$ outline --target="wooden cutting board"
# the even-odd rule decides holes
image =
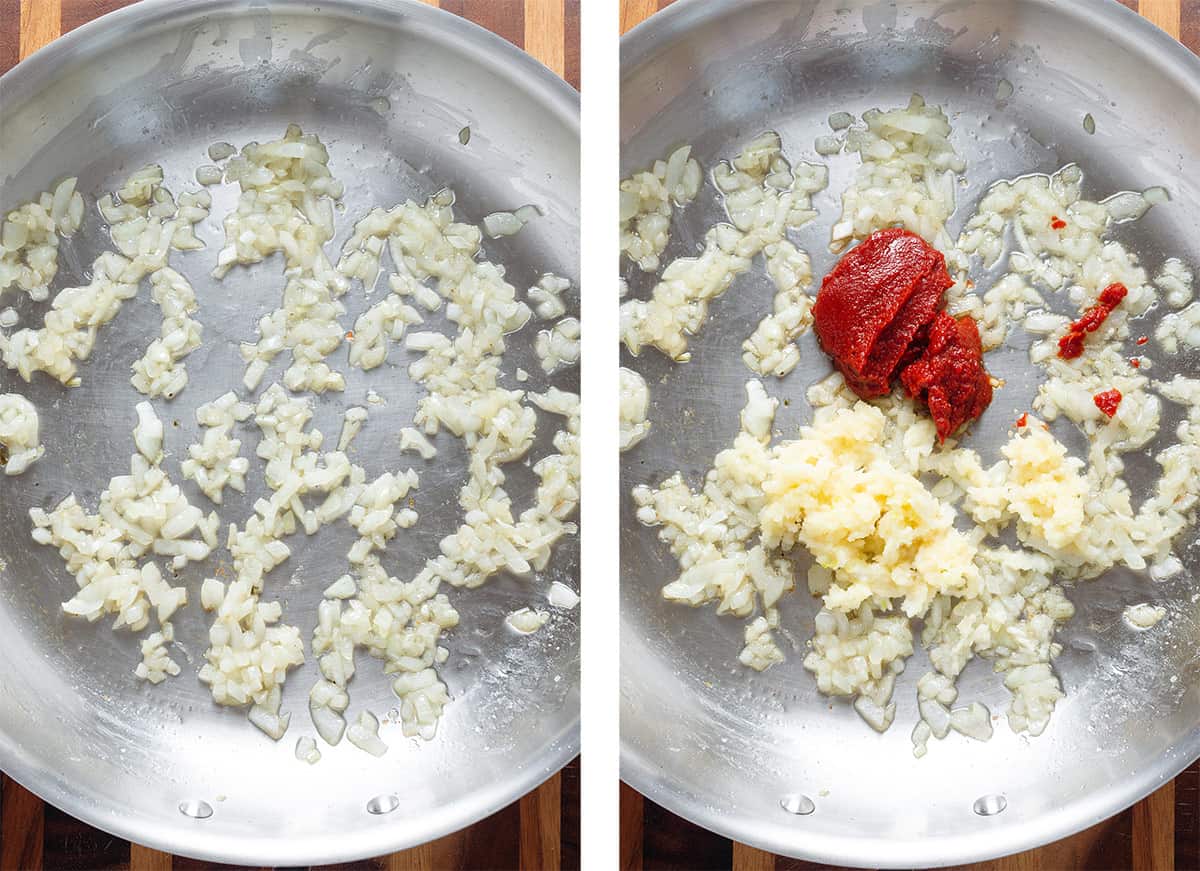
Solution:
[[[537,790],[472,827],[418,848],[337,868],[346,871],[425,871],[466,868],[570,869],[579,867],[579,764],[577,760]],[[180,871],[227,867],[176,857],[118,839],[63,814],[0,773],[0,871],[33,871],[67,869],[126,869],[133,871]],[[579,31],[580,0],[422,0],[477,23],[524,49],[578,89],[580,68]],[[0,0],[0,74],[65,32],[131,3],[135,0]]]
[[[1081,833],[1045,847],[990,862],[967,866],[974,871],[1016,871],[1131,868],[1137,871],[1200,871],[1200,761],[1179,777],[1133,807]],[[669,813],[622,783],[621,795],[622,869],[663,868],[698,869],[731,867],[737,871],[788,871],[831,867],[774,855],[715,835]],[[1200,0],[1120,0],[1125,6],[1141,14],[1200,55]],[[623,34],[674,0],[621,0],[621,29]]]

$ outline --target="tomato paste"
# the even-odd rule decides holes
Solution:
[[[1076,359],[1083,353],[1083,344],[1087,333],[1096,331],[1128,293],[1127,289],[1122,283],[1112,283],[1102,291],[1096,304],[1090,307],[1080,318],[1069,326],[1067,334],[1060,338],[1058,356],[1063,359]]]
[[[847,253],[824,279],[813,310],[814,328],[822,345],[858,396],[868,398],[887,394],[901,364],[914,358],[909,349],[922,336],[941,305],[944,291],[952,285],[942,254],[917,235],[897,227],[877,231]]]
[[[1115,388],[1096,394],[1093,398],[1096,405],[1106,416],[1110,418],[1114,417],[1123,398],[1122,392]]]
[[[940,443],[965,423],[978,417],[990,404],[993,392],[990,377],[983,366],[981,341],[976,322],[969,316],[954,317],[940,311],[930,326],[927,343],[920,357],[901,371],[900,378],[909,396],[923,401],[928,407],[936,426]]]
[[[909,395],[927,404],[941,441],[982,413],[992,399],[991,380],[983,365],[981,341],[976,323],[969,317],[955,318],[941,311],[944,291],[953,284],[946,269],[943,255],[915,234],[897,227],[878,231],[850,250],[824,279],[813,309],[814,328],[822,345],[855,393],[865,399],[887,394],[898,375]]]

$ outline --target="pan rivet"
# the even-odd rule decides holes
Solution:
[[[980,797],[974,802],[973,809],[976,814],[983,816],[989,816],[998,814],[1004,811],[1007,806],[1007,800],[1003,795],[995,794],[991,794]]]
[[[192,818],[201,820],[210,818],[214,812],[212,806],[204,800],[184,800],[179,804],[178,808],[181,814]]]
[[[399,806],[400,802],[398,797],[393,794],[378,795],[367,802],[367,810],[370,814],[377,815],[383,815],[388,814],[396,810]]]
[[[782,808],[789,813],[797,815],[807,815],[812,814],[815,810],[815,804],[808,796],[801,794],[790,794],[783,797],[780,802]]]

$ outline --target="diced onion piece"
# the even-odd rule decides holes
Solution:
[[[370,712],[364,711],[360,715],[358,721],[350,726],[346,734],[347,739],[357,747],[377,757],[381,757],[386,754],[388,747],[380,738],[378,734],[379,722]]]
[[[321,754],[313,738],[306,736],[301,736],[297,741],[295,751],[295,755],[298,760],[303,761],[311,765],[315,764],[321,759]]]

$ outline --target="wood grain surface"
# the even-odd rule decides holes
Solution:
[[[332,868],[328,871],[443,871],[450,869],[575,869],[580,867],[579,818],[579,760],[524,798],[475,825],[428,844],[377,859]],[[62,869],[117,869],[133,871],[195,871],[225,867],[171,855],[110,836],[60,812],[0,773],[0,871],[58,871]],[[580,71],[579,0],[422,0],[466,18],[506,38],[578,88]],[[131,4],[134,0],[0,0],[0,74],[62,34],[102,15]]]
[[[1129,809],[1100,824],[1054,844],[1001,859],[962,867],[961,871],[1066,871],[1070,869],[1133,869],[1137,871],[1200,871],[1200,761],[1178,777]],[[831,867],[773,855],[742,844],[732,843],[667,812],[623,784],[621,796],[622,844],[622,870],[732,868],[736,871],[796,871]],[[1141,15],[1200,55],[1200,0],[1118,0]],[[674,1],[669,0],[620,0],[620,26],[623,34]]]

